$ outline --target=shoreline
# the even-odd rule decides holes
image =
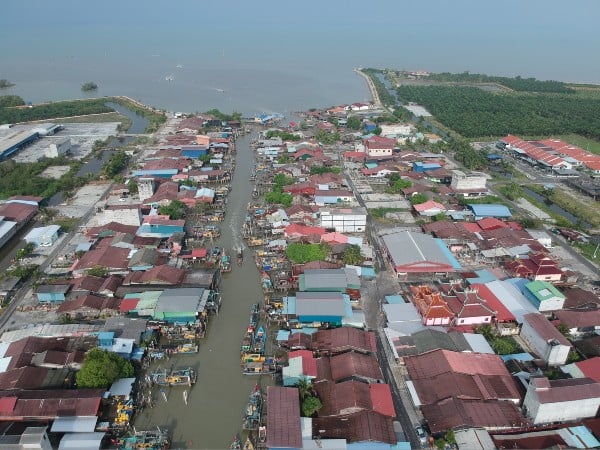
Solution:
[[[363,78],[367,83],[368,88],[370,92],[371,97],[375,107],[379,108],[383,108],[383,104],[381,102],[375,86],[370,77],[366,74],[359,68],[354,68],[354,72]]]

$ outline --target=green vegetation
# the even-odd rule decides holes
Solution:
[[[52,118],[76,116],[112,112],[114,111],[105,104],[108,99],[87,99],[85,100],[77,100],[54,102],[37,105],[27,108],[4,108],[0,109],[0,124],[5,123],[12,123],[51,119]]]
[[[569,94],[511,93],[490,93],[474,87],[444,86],[405,86],[398,87],[398,95],[405,101],[416,102],[426,107],[441,123],[466,137],[504,136],[510,133],[520,135],[550,135],[574,133],[590,138],[600,139],[600,99]]]
[[[362,69],[362,72],[369,76],[374,85],[380,100],[384,106],[389,107],[394,107],[396,103],[396,100],[381,81],[377,75],[383,73],[383,71],[376,69],[371,68]]]
[[[162,206],[158,209],[161,215],[167,215],[173,220],[178,220],[184,218],[186,213],[186,205],[182,202],[178,200],[173,200],[166,206]]]
[[[108,268],[103,266],[98,265],[86,270],[86,274],[90,276],[92,276],[104,278],[108,276],[109,272]]]
[[[449,142],[450,147],[454,150],[454,156],[457,161],[461,162],[464,167],[470,170],[477,170],[486,168],[488,164],[487,155],[480,151],[475,150],[468,141],[460,139],[451,139]]]
[[[29,265],[20,265],[20,264],[15,267],[10,269],[5,272],[5,276],[10,277],[18,277],[21,281],[25,281],[32,277],[39,276],[38,266],[33,264]]]
[[[319,398],[318,398],[313,390],[311,382],[305,378],[301,378],[297,384],[301,405],[302,413],[304,417],[311,417],[317,413],[323,406]]]
[[[5,198],[15,195],[31,195],[49,198],[57,192],[62,190],[68,191],[85,184],[86,178],[74,176],[81,166],[80,162],[73,161],[63,157],[50,159],[44,158],[34,163],[17,163],[13,160],[9,159],[0,163],[0,198]],[[53,165],[68,165],[72,168],[58,180],[45,178],[40,175],[46,168]]]
[[[94,91],[98,89],[98,85],[95,82],[90,81],[83,83],[81,86],[81,90],[85,92]]]
[[[290,243],[286,249],[286,255],[293,263],[302,264],[313,261],[321,261],[326,259],[330,249],[328,245],[323,243],[319,244]]]
[[[322,129],[320,129],[316,131],[315,135],[315,139],[316,139],[320,142],[326,145],[329,145],[334,144],[340,140],[340,135],[337,131],[333,133],[327,131]]]
[[[498,336],[491,325],[483,325],[475,328],[475,333],[482,334],[489,343],[495,352],[500,355],[504,355],[517,353],[523,350],[520,347],[511,336]]]
[[[594,227],[600,227],[600,209],[596,208],[590,208],[589,204],[583,203],[559,189],[553,189],[549,190],[539,185],[528,185],[527,187],[533,191],[547,198],[551,202],[580,219],[590,224]]]
[[[134,369],[131,363],[124,358],[115,353],[95,348],[87,353],[86,357],[81,369],[76,375],[77,388],[107,388],[115,381],[120,378],[130,377],[134,375]]]
[[[6,79],[0,79],[0,89],[8,88],[14,86],[15,84]]]
[[[387,213],[400,212],[407,211],[403,208],[387,208],[382,207],[378,208],[374,208],[369,210],[369,213],[373,218],[378,219],[384,219]]]
[[[500,193],[510,200],[514,201],[522,197],[524,192],[522,186],[516,183],[512,182],[510,183],[499,187],[498,190]]]
[[[20,260],[32,254],[35,249],[35,244],[31,243],[27,243],[27,244],[16,252],[15,259]]]
[[[314,166],[310,168],[310,175],[329,173],[339,174],[341,172],[341,168],[336,166],[329,167],[323,166]]]
[[[362,124],[362,120],[357,116],[349,116],[347,120],[346,127],[353,130],[358,130],[361,128]]]
[[[402,179],[400,175],[396,173],[394,173],[389,176],[390,185],[386,187],[385,191],[386,193],[395,194],[402,193],[402,190],[412,186],[412,182],[406,179]]]
[[[113,153],[110,156],[103,166],[101,172],[104,176],[108,178],[112,178],[119,174],[126,168],[130,158],[123,150],[118,150]]]
[[[511,208],[511,204],[505,200],[499,197],[491,195],[486,196],[477,198],[463,198],[459,199],[459,204],[463,205],[472,204],[484,204],[493,203],[502,204]]]
[[[230,114],[226,114],[217,109],[212,109],[210,110],[205,112],[205,113],[214,117],[219,120],[227,122],[234,121],[236,122],[241,120],[242,116],[242,114],[238,112],[235,111]]]
[[[291,206],[293,199],[291,193],[277,192],[269,192],[265,194],[265,201],[270,204],[277,204],[282,205],[287,208]]]
[[[138,193],[138,185],[135,179],[131,178],[127,184],[128,189],[129,193],[133,195]],[[184,180],[187,181],[191,181],[189,180]]]
[[[496,76],[490,76],[482,74],[472,74],[467,71],[459,74],[446,73],[433,73],[427,78],[430,80],[444,82],[489,83],[496,83],[506,87],[515,91],[551,93],[574,93],[575,90],[562,82],[551,80],[544,81],[533,78],[523,78],[519,76],[512,78]]]
[[[416,193],[409,198],[411,205],[416,205],[424,203],[428,201],[429,199],[427,195],[423,193]]]
[[[291,133],[281,130],[269,130],[266,134],[266,138],[269,139],[276,137],[280,137],[283,141],[299,141],[303,138],[297,134],[293,133]]]
[[[132,111],[136,114],[141,116],[148,120],[148,125],[144,131],[147,133],[151,133],[156,132],[159,128],[166,120],[166,115],[162,112],[155,109],[144,107],[137,104],[124,97],[111,97],[104,100],[109,101],[122,105]]]
[[[589,242],[589,243],[576,242],[572,245],[577,248],[579,252],[589,260],[597,263],[600,262],[600,249],[596,243]]]
[[[352,245],[345,250],[342,259],[345,264],[350,265],[354,265],[358,266],[362,264],[364,260],[361,250],[360,246],[356,245]]]
[[[15,95],[3,95],[5,96],[0,96],[0,108],[11,107],[26,105],[23,99],[19,96]]]
[[[294,180],[293,178],[286,175],[282,173],[278,173],[280,174],[275,175],[274,180],[275,188],[280,190],[285,186],[293,184]]]
[[[74,217],[70,217],[61,216],[54,218],[51,222],[52,224],[59,225],[63,231],[67,233],[71,231],[76,228],[79,224],[81,218]]]

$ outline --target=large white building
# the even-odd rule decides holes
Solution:
[[[381,136],[394,138],[401,137],[406,137],[411,135],[417,130],[414,126],[410,124],[380,124],[381,132]]]
[[[478,172],[473,172],[468,174],[460,170],[452,170],[452,178],[450,186],[453,190],[458,191],[486,191],[486,186],[487,178],[485,174]]]
[[[327,208],[321,208],[319,212],[320,218],[320,227],[327,228],[335,229],[336,232],[345,233],[354,233],[363,232],[366,230],[367,218],[367,212],[366,208],[358,207],[360,208],[341,208],[337,209]]]
[[[567,339],[541,314],[537,313],[532,313],[523,315],[523,322],[520,335],[535,352],[541,358],[550,366],[564,365],[567,361],[568,355],[571,349],[571,345]]]
[[[112,205],[108,206],[96,215],[97,226],[102,226],[112,222],[121,223],[119,224],[141,226],[142,222],[142,216],[139,204],[133,204],[131,205]]]
[[[153,196],[155,187],[155,182],[153,178],[140,177],[137,181],[138,187],[138,194],[139,198],[142,203],[149,198]]]
[[[553,380],[542,377],[540,378],[531,378],[523,404],[526,415],[531,418],[536,425],[556,422],[573,421],[585,418],[595,417],[600,406],[600,384],[589,378],[584,378]]]
[[[69,137],[66,137],[56,140],[49,144],[45,151],[45,156],[49,158],[54,158],[65,155],[70,151],[71,147],[71,141]]]

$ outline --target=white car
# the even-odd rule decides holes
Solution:
[[[421,426],[417,426],[416,428],[415,426],[415,431],[418,437],[421,444],[423,445],[427,444],[427,435],[423,428]]]

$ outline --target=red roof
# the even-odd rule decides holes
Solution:
[[[397,441],[393,426],[392,418],[372,411],[361,411],[356,413],[344,416],[324,417],[313,418],[312,422],[313,426],[313,435],[329,439],[346,439],[348,443],[373,442],[395,444]]]
[[[387,416],[394,417],[396,416],[396,414],[389,384],[381,383],[371,383],[369,384],[372,406],[374,411]]]
[[[285,235],[289,237],[300,236],[316,235],[321,236],[326,233],[326,229],[321,227],[317,227],[309,226],[301,224],[291,224],[285,228]]]
[[[110,269],[128,269],[128,257],[130,250],[126,248],[110,247],[102,247],[86,252],[76,263],[73,270],[83,270],[92,268],[96,266],[101,266]]]
[[[481,229],[486,230],[491,230],[501,228],[507,228],[508,226],[506,223],[496,218],[492,217],[488,217],[477,221],[477,223]]]
[[[4,217],[6,220],[18,222],[25,222],[29,220],[36,214],[38,210],[38,206],[15,202],[10,203],[6,203],[0,206],[0,217]]]
[[[590,359],[574,363],[581,371],[586,377],[590,378],[599,383],[600,383],[600,357],[595,357]]]
[[[302,358],[302,371],[303,375],[308,376],[315,378],[317,375],[317,364],[316,360],[313,355],[312,351],[308,350],[297,350],[289,352],[288,359],[298,357]]]
[[[477,289],[478,293],[481,298],[485,300],[488,306],[495,311],[495,317],[498,322],[514,322],[517,320],[514,316],[506,307],[488,288],[485,284],[473,284],[472,287]]]
[[[600,327],[600,308],[595,310],[586,310],[582,311],[570,310],[562,310],[556,311],[554,315],[559,319],[562,324],[564,324],[570,328],[593,328]]]
[[[75,311],[82,309],[88,309],[95,310],[99,312],[108,309],[115,310],[119,310],[119,304],[120,300],[113,297],[103,297],[92,294],[80,297],[74,300],[66,301],[61,304],[56,311],[59,314]]]
[[[158,265],[146,271],[137,271],[129,273],[125,278],[123,285],[140,284],[166,284],[175,285],[183,282],[186,274],[186,270],[167,265]]]
[[[267,415],[267,447],[272,448],[302,448],[302,439],[299,396],[298,388],[281,387],[275,386],[267,386],[267,410],[270,412]]]
[[[375,354],[377,350],[375,333],[371,331],[366,331],[352,327],[341,327],[327,330],[320,330],[312,335],[311,349],[318,352],[328,352],[334,354],[341,353],[347,351],[358,351],[366,353],[371,353]]]
[[[326,358],[319,358],[317,361],[318,379],[327,379],[337,382],[352,378],[359,378],[371,380],[383,380],[383,376],[378,362],[375,357],[358,353],[349,352]],[[325,370],[321,370],[320,360],[327,360],[329,367],[329,372],[327,369],[327,365],[323,366]]]
[[[560,333],[544,315],[537,313],[530,313],[523,316],[524,321],[528,323],[533,330],[545,341],[556,340],[561,344],[567,346],[571,346],[570,342]]]
[[[125,299],[122,299],[120,304],[119,307],[119,311],[122,312],[128,312],[135,309],[140,300],[139,298],[129,298]]]
[[[433,209],[444,211],[446,210],[445,206],[433,200],[429,200],[421,204],[419,204],[413,205],[413,208],[418,212],[422,212]]]
[[[11,391],[1,391],[0,396],[5,398],[0,399],[0,420],[46,419],[64,416],[96,416],[104,389],[86,389],[56,390],[36,390],[15,392]]]

